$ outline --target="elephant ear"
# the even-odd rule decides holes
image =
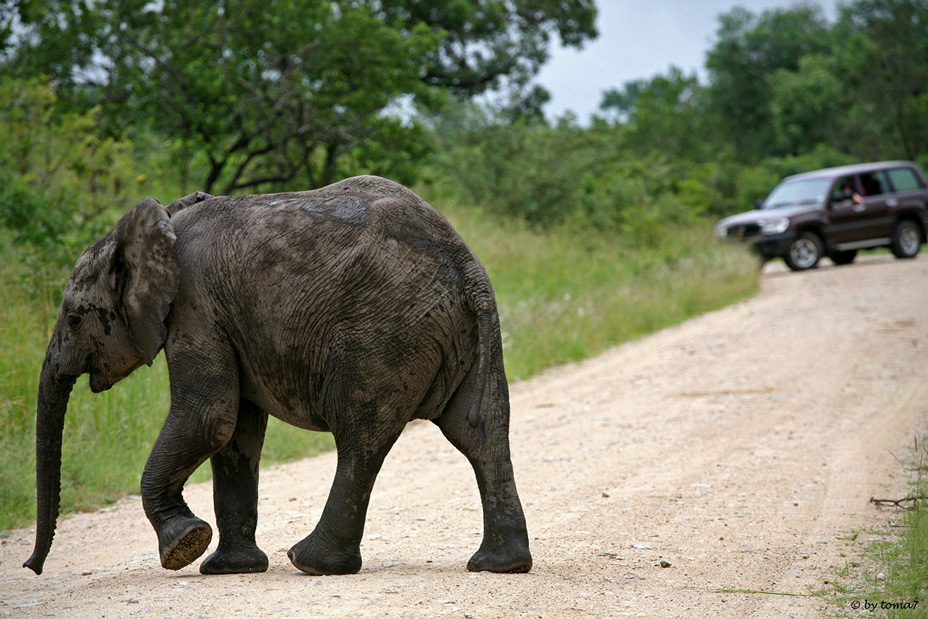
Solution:
[[[166,340],[167,332],[165,321],[178,289],[180,265],[175,250],[176,237],[167,209],[154,198],[146,198],[133,207],[118,223],[114,231],[116,246],[112,272],[112,283],[117,297],[116,302],[128,324],[133,345],[146,364],[150,365]]]

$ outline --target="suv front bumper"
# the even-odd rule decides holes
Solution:
[[[790,247],[797,237],[797,233],[793,231],[789,231],[781,234],[760,236],[750,240],[751,250],[764,259],[787,256]]]

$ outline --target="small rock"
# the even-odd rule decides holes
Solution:
[[[671,563],[665,560],[660,560],[659,564],[661,568],[667,568],[671,567]]]

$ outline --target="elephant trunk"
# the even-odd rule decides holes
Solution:
[[[62,440],[64,421],[69,397],[77,376],[59,374],[58,356],[55,344],[58,334],[57,328],[43,363],[38,393],[36,435],[37,522],[36,537],[33,553],[23,566],[31,569],[37,574],[41,574],[53,539],[59,512]]]

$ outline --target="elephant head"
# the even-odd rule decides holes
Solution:
[[[174,248],[176,238],[167,210],[155,199],[147,198],[132,208],[104,238],[81,255],[69,280],[42,367],[38,393],[36,433],[37,519],[36,541],[33,554],[23,565],[40,574],[52,542],[59,510],[61,453],[64,418],[71,389],[79,376],[88,372],[91,390],[96,393],[106,390],[143,364],[150,365],[168,336],[165,321],[178,288],[179,264]]]

